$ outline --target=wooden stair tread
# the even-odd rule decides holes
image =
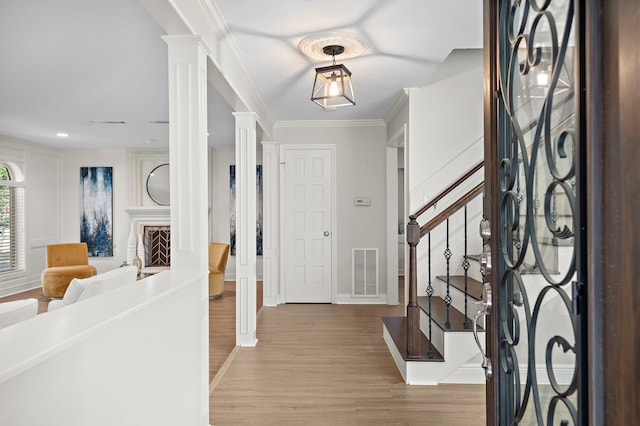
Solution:
[[[407,332],[406,317],[382,317],[383,322],[385,325],[394,342],[396,347],[405,361],[443,362],[444,358],[433,345],[432,347],[433,357],[428,356],[429,341],[423,333],[420,333],[420,357],[408,359],[406,355],[407,353]]]
[[[478,301],[482,299],[482,283],[470,277],[467,277],[467,294],[472,298]],[[449,278],[449,282],[451,286],[457,289],[462,292],[464,292],[465,286],[465,279],[464,275],[450,275]],[[436,278],[442,281],[447,282],[447,276],[437,276]]]
[[[473,260],[477,262],[480,262],[481,255],[479,254],[471,254],[466,256],[467,259]]]
[[[452,306],[450,308],[450,313],[449,317],[450,323],[449,327],[446,326],[447,315],[445,302],[442,298],[434,296],[431,302],[431,313],[433,321],[442,330],[454,332],[468,332],[473,331],[473,319],[469,318],[467,326],[464,325],[465,318],[464,314]],[[428,302],[428,296],[420,296],[418,299],[418,306],[429,316]],[[484,330],[479,325],[478,330]]]

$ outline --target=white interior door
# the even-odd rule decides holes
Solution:
[[[289,303],[330,303],[332,299],[332,243],[333,233],[332,206],[333,200],[332,149],[326,148],[284,147],[282,236],[285,301]]]

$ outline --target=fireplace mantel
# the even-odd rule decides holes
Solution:
[[[170,217],[170,206],[137,206],[133,207],[129,207],[124,209],[129,215],[132,219],[137,218],[165,218],[168,220]]]
[[[161,226],[170,224],[170,206],[135,206],[126,208],[125,211],[130,215],[131,222],[134,227],[133,231],[136,235],[142,233],[142,228],[145,226]]]

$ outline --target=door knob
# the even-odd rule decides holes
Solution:
[[[326,237],[330,236],[330,232],[328,231],[324,231],[323,235]]]
[[[491,236],[490,221],[488,220],[483,218],[480,223],[479,228],[479,233],[482,239],[489,239]]]
[[[473,322],[473,332],[475,340],[483,359],[481,365],[485,372],[485,376],[487,381],[491,380],[493,372],[492,369],[492,364],[481,344],[478,335],[478,320],[490,314],[492,306],[492,292],[490,283],[485,283],[483,286],[483,290],[482,301],[474,302],[483,306],[475,315]]]
[[[481,271],[483,275],[488,275],[491,271],[492,267],[491,248],[490,244],[484,244],[482,252],[480,258]]]

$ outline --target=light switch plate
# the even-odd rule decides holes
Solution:
[[[370,206],[371,204],[371,198],[369,197],[354,197],[354,205],[357,206]]]

